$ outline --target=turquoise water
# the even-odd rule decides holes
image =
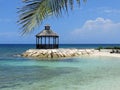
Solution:
[[[31,45],[4,45],[0,46],[0,90],[120,90],[120,60],[119,58],[107,57],[92,57],[86,56],[88,57],[72,58],[56,60],[45,60],[47,61],[42,60],[38,60],[30,58],[24,58],[16,56],[15,55],[15,54],[19,54],[28,49],[28,48],[32,48],[35,46]]]

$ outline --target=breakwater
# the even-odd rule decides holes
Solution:
[[[26,57],[30,57],[43,58],[58,58],[71,57],[75,57],[83,55],[89,55],[93,53],[94,53],[95,50],[93,49],[65,49],[61,48],[59,49],[30,49],[23,53],[22,56]]]

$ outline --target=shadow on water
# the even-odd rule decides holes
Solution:
[[[28,57],[30,58],[27,57],[23,59],[27,59],[36,61],[40,62],[38,61],[43,62],[79,62],[78,57],[73,57],[61,58],[36,58]]]

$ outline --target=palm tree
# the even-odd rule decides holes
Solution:
[[[23,3],[25,3],[25,7],[24,5],[23,7],[19,9],[18,13],[20,14],[19,17],[19,21],[17,22],[23,26],[21,27],[23,32],[21,33],[25,34],[30,32],[34,30],[36,26],[39,26],[44,20],[45,19],[49,17],[49,16],[53,16],[57,17],[61,16],[63,11],[67,11],[66,12],[68,11],[68,7],[72,10],[73,10],[74,0],[23,0]],[[76,0],[77,3],[80,7],[80,0]],[[82,0],[85,1],[87,0]]]

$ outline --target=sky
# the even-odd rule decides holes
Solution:
[[[69,14],[63,13],[63,16],[59,17],[60,18],[52,17],[51,17],[45,20],[42,24],[42,25],[35,29],[35,31],[34,31],[28,35],[24,36],[21,36],[21,31],[20,27],[17,22],[17,21],[19,18],[19,14],[17,13],[18,9],[16,9],[20,7],[24,4],[22,4],[22,0],[0,0],[0,44],[35,44],[35,35],[41,31],[42,30],[43,30],[45,25],[48,24],[50,25],[52,30],[58,34],[59,34],[60,38],[60,43],[63,44],[120,44],[120,0],[87,0],[87,2],[85,3],[81,1],[80,9],[76,4],[75,2],[74,6],[74,10],[73,11],[69,11]]]

